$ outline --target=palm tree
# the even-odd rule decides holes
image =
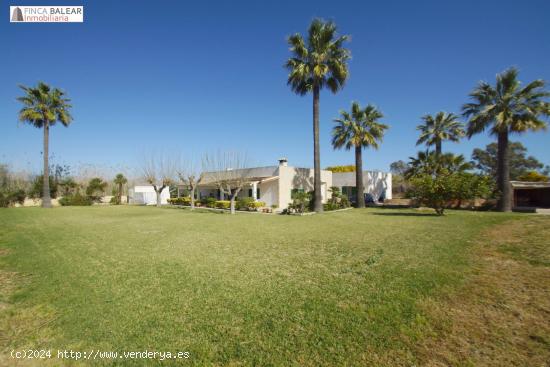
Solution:
[[[441,111],[434,116],[428,114],[422,117],[424,123],[416,127],[420,132],[420,137],[415,145],[426,144],[427,147],[436,145],[436,154],[440,155],[442,151],[442,141],[448,140],[449,141],[458,142],[465,134],[462,123],[458,120],[458,116],[452,113],[448,113]]]
[[[44,162],[43,175],[43,186],[42,207],[47,208],[51,207],[51,201],[49,185],[49,165],[48,161],[49,151],[49,128],[59,121],[66,127],[73,121],[69,109],[73,106],[69,105],[70,99],[65,97],[65,93],[56,88],[52,88],[43,82],[39,82],[36,87],[28,87],[21,85],[20,87],[25,93],[25,95],[16,99],[23,104],[23,108],[19,111],[19,121],[31,124],[36,127],[43,129],[43,158]]]
[[[314,19],[309,27],[307,41],[299,34],[294,34],[287,39],[293,56],[287,60],[285,65],[289,72],[287,83],[296,94],[303,95],[313,92],[313,125],[314,147],[314,180],[315,212],[323,212],[321,189],[320,166],[319,129],[319,106],[320,90],[326,86],[333,94],[343,87],[348,75],[347,61],[350,57],[350,51],[342,46],[348,40],[348,36],[336,36],[336,25],[332,22],[325,22],[320,19]]]
[[[118,186],[117,199],[117,203],[120,204],[121,204],[122,201],[121,200],[123,188],[123,185],[127,183],[127,179],[122,173],[118,173],[120,174],[117,174],[113,182]]]
[[[496,76],[496,86],[494,87],[483,81],[469,94],[473,102],[465,104],[462,109],[464,116],[469,117],[467,132],[469,138],[476,134],[483,132],[486,128],[490,128],[491,135],[497,136],[497,186],[500,196],[498,207],[499,211],[511,211],[512,201],[510,183],[509,150],[509,134],[540,130],[547,128],[547,123],[539,118],[550,116],[550,103],[546,101],[550,94],[544,90],[545,82],[541,80],[535,80],[523,87],[518,79],[518,69],[511,68]]]
[[[345,147],[346,151],[355,148],[356,196],[357,207],[362,208],[366,205],[363,198],[364,188],[362,165],[362,148],[372,147],[377,150],[381,141],[382,141],[385,130],[390,127],[377,121],[383,117],[383,114],[374,106],[370,104],[363,110],[357,102],[352,102],[351,113],[344,110],[340,111],[341,117],[334,120],[337,124],[333,129],[332,136],[333,134],[332,144],[335,149],[339,149]]]
[[[434,177],[446,173],[460,173],[465,172],[474,168],[473,163],[466,161],[463,155],[455,155],[451,153],[447,153],[439,155],[435,152],[424,151],[426,152],[419,151],[416,157],[409,157],[408,169],[404,172],[407,179],[422,175],[426,175]]]

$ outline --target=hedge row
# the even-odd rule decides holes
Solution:
[[[195,200],[195,206],[200,207],[202,206],[210,208],[226,209],[230,208],[230,200],[217,200],[214,198],[208,197],[210,198],[204,198],[199,200]],[[265,202],[255,201],[251,198],[246,198],[237,200],[235,206],[237,210],[242,210],[255,211],[260,208],[265,207]],[[169,204],[178,205],[190,206],[191,201],[190,197],[180,197],[178,198],[172,198],[168,199]]]

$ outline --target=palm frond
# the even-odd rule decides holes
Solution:
[[[332,141],[334,149],[339,149],[344,147],[348,150],[357,147],[371,147],[378,150],[379,144],[383,139],[385,131],[390,127],[377,121],[384,116],[374,105],[367,105],[363,110],[358,103],[354,101],[349,112],[345,111],[340,111],[340,117],[334,120],[337,124],[333,129],[332,135],[333,137]]]
[[[347,64],[351,52],[342,46],[350,38],[346,36],[337,36],[336,31],[336,25],[330,21],[326,22],[317,18],[311,22],[306,39],[299,34],[292,35],[287,39],[292,55],[285,64],[285,68],[289,71],[287,83],[296,94],[303,95],[313,90],[314,86],[320,89],[327,87],[331,92],[335,93],[343,87],[349,75]]]
[[[64,92],[56,88],[52,88],[44,82],[39,82],[36,87],[29,87],[21,85],[19,86],[26,94],[16,98],[20,102],[25,106],[19,111],[19,121],[29,123],[40,128],[46,123],[53,125],[58,121],[67,127],[73,119],[70,113],[71,106],[70,99],[66,97]]]
[[[448,113],[440,110],[435,116],[429,115],[429,114],[422,116],[423,124],[418,125],[416,129],[420,131],[420,135],[416,145],[425,144],[429,147],[435,145],[439,144],[444,141],[451,141],[456,142],[460,140],[465,134],[462,123],[458,120],[458,116],[452,113]]]
[[[468,137],[482,132],[489,127],[492,134],[496,135],[502,132],[519,133],[541,130],[547,128],[547,122],[542,119],[550,116],[550,103],[546,100],[550,95],[544,88],[546,83],[542,80],[535,80],[523,87],[518,79],[519,71],[514,68],[510,68],[496,76],[496,82],[494,88],[485,82],[481,82],[469,95],[473,101],[464,105],[462,109],[463,116],[469,117],[467,133]]]

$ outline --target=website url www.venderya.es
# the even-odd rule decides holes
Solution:
[[[86,351],[64,350],[59,350],[43,349],[39,350],[29,349],[23,349],[21,350],[11,350],[11,357],[15,359],[50,359],[54,358],[61,359],[79,360],[122,359],[146,359],[163,361],[163,360],[186,359],[190,358],[190,353],[186,351],[151,351],[147,350],[139,351],[112,351],[92,350]]]

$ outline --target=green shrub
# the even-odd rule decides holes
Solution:
[[[103,195],[108,184],[98,177],[94,178],[93,178],[89,181],[88,186],[86,189],[86,194],[92,201],[96,202],[100,202]]]
[[[17,203],[22,204],[23,204],[26,197],[26,195],[25,191],[21,189],[17,189],[17,190],[10,191],[8,190],[4,190],[0,191],[0,207],[8,207],[13,205]]]
[[[215,203],[215,207],[219,209],[229,209],[230,207],[230,203],[232,203],[228,200],[216,200]]]
[[[352,205],[351,204],[347,196],[346,195],[342,195],[341,198],[341,205],[340,203],[341,208],[348,208]]]
[[[250,197],[245,197],[247,198],[242,198],[236,201],[236,209],[239,210],[248,210],[249,208],[249,206],[253,205],[254,201],[254,199]]]
[[[189,206],[191,202],[191,201],[190,197],[181,197],[177,198],[172,198],[168,199],[168,203],[175,205],[182,205]]]
[[[293,201],[288,207],[288,213],[294,211],[298,213],[303,213],[307,211],[313,210],[313,201],[312,196],[313,198],[312,192],[296,191],[293,194]]]
[[[110,199],[110,204],[116,205],[120,205],[121,203],[119,196],[116,195],[114,196]]]
[[[201,199],[201,204],[209,208],[214,208],[216,207],[216,203],[217,199],[212,197],[209,197]]]
[[[436,176],[425,174],[417,175],[410,180],[412,186],[409,194],[411,198],[426,206],[434,209],[438,215],[444,215],[444,210],[453,201],[471,200],[470,199],[487,197],[491,191],[490,179],[486,176],[482,176],[469,173],[457,172],[459,173],[442,173]]]
[[[257,202],[253,202],[249,207],[249,209],[257,210],[259,208],[265,207],[266,205],[266,203],[261,201],[255,201]]]
[[[236,203],[236,209],[238,210],[242,210],[255,211],[259,208],[266,206],[265,202],[258,201],[254,201],[254,199],[249,197],[245,198],[243,198],[238,200]]]
[[[67,177],[58,183],[58,194],[60,194],[60,196],[64,196],[73,194],[77,192],[80,186],[73,178]]]
[[[59,200],[59,204],[63,206],[87,206],[92,205],[93,201],[94,201],[93,198],[86,195],[83,195],[79,193],[75,193],[77,194],[65,196],[60,199]]]
[[[0,192],[0,207],[5,208],[11,206],[11,202],[9,201],[7,196],[4,192]]]
[[[34,181],[32,182],[31,187],[28,193],[28,197],[35,199],[41,198],[43,194],[43,174],[35,177]],[[50,196],[52,198],[56,198],[58,190],[58,184],[56,180],[55,180],[53,176],[49,176],[49,180]]]
[[[339,188],[337,187],[331,187],[330,190],[332,194],[330,199],[328,200],[327,204],[324,204],[324,209],[328,211],[342,209],[350,207],[350,202],[346,195],[342,194]]]

